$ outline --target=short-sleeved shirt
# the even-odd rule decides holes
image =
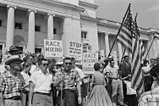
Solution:
[[[149,66],[143,66],[142,69],[144,76],[149,76],[150,75],[150,71],[151,67]]]
[[[52,75],[48,72],[47,71],[46,75],[43,73],[41,69],[38,69],[38,71],[35,71],[31,76],[31,80],[35,86],[34,88],[34,92],[46,93],[50,93],[52,81]]]
[[[23,76],[20,74],[16,75],[18,76],[14,76],[8,71],[4,72],[6,73],[1,74],[0,79],[0,92],[3,93],[4,98],[10,98],[16,96],[21,96],[22,91],[25,84],[25,82]]]
[[[70,73],[66,72],[63,70],[56,72],[54,77],[53,80],[55,83],[61,80],[63,76],[64,80],[63,83],[61,83],[57,86],[57,90],[58,88],[60,90],[61,86],[63,86],[63,89],[76,90],[76,84],[80,83],[81,79],[77,71],[75,70],[71,70]]]
[[[85,77],[84,73],[81,69],[76,66],[74,70],[76,70],[78,73],[81,79],[83,79]]]
[[[118,78],[118,67],[116,66],[112,67],[108,65],[105,70],[105,73],[108,72],[108,76],[114,78]]]

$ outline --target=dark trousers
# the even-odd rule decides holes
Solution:
[[[151,89],[152,84],[154,80],[152,76],[145,76],[144,79],[144,86],[145,92],[148,91],[152,90]]]
[[[52,85],[51,92],[52,96],[53,106],[56,106],[57,102],[56,104],[57,92],[56,87],[53,87]]]
[[[78,102],[77,104],[77,94],[75,90],[64,90],[62,94],[64,95],[61,95],[61,90],[59,93],[57,99],[57,106],[77,106]],[[64,97],[61,97],[62,96]]]
[[[127,87],[125,83],[123,81],[123,89],[124,99],[124,103],[128,104],[128,102],[127,91]]]
[[[135,94],[133,95],[127,95],[127,100],[128,106],[138,106],[137,98]]]

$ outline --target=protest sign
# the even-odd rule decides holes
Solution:
[[[44,39],[44,52],[45,58],[50,58],[59,57],[63,57],[63,50],[62,41],[58,40],[54,40]]]
[[[98,63],[98,53],[83,53],[83,71],[87,73],[88,72],[93,72],[94,70],[94,65],[97,61]]]
[[[83,48],[82,43],[73,41],[70,41],[69,43],[68,50],[68,54],[70,57],[74,57],[76,60],[78,64],[82,64],[82,56]]]

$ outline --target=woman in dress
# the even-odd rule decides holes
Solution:
[[[101,73],[102,65],[99,63],[95,63],[94,65],[95,73],[93,74],[92,81],[94,85],[94,86],[90,95],[88,99],[87,106],[112,106],[112,103],[108,93],[105,87],[106,85],[105,76]]]

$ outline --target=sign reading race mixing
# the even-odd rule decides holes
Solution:
[[[50,58],[59,57],[63,57],[63,48],[62,41],[58,40],[54,40],[44,39],[44,52],[45,58]]]

